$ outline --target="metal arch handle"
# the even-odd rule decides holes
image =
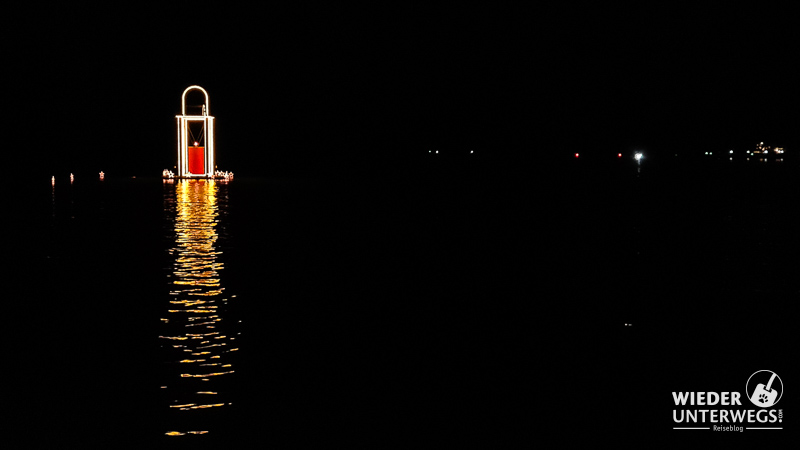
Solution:
[[[185,116],[186,114],[185,109],[186,105],[185,100],[186,94],[191,90],[198,90],[202,91],[205,97],[205,108],[203,114],[206,116],[210,115],[209,98],[207,91],[199,85],[194,85],[187,87],[184,91],[182,95],[182,115]]]

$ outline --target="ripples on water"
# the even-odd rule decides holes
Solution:
[[[162,331],[160,337],[164,367],[162,374],[163,407],[171,409],[164,433],[169,436],[214,433],[214,422],[221,416],[207,411],[230,408],[233,403],[230,387],[235,368],[234,354],[238,351],[236,323],[229,310],[229,303],[235,301],[235,295],[228,295],[223,284],[224,264],[221,259],[220,241],[226,238],[220,231],[226,205],[225,185],[214,181],[198,180],[183,180],[175,182],[164,182],[164,207],[170,227],[166,231],[174,244],[168,250],[173,264],[168,272],[170,290],[161,319]]]

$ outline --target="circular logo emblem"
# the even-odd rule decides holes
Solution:
[[[746,385],[746,390],[749,400],[756,406],[765,408],[775,405],[781,398],[783,391],[783,386],[782,381],[777,374],[769,370],[759,370],[750,376]]]

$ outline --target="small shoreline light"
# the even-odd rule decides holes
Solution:
[[[634,156],[634,159],[638,162],[640,162],[643,158],[643,153],[641,152],[636,152]]]

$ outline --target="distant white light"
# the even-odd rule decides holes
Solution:
[[[439,152],[437,149],[435,153],[438,154]]]
[[[638,161],[639,161],[643,158],[643,154],[641,152],[637,152],[636,154],[635,152],[634,158]]]
[[[470,150],[470,154],[473,154],[475,152],[472,150]]]
[[[730,150],[729,153],[732,154],[735,152],[732,150]]]

